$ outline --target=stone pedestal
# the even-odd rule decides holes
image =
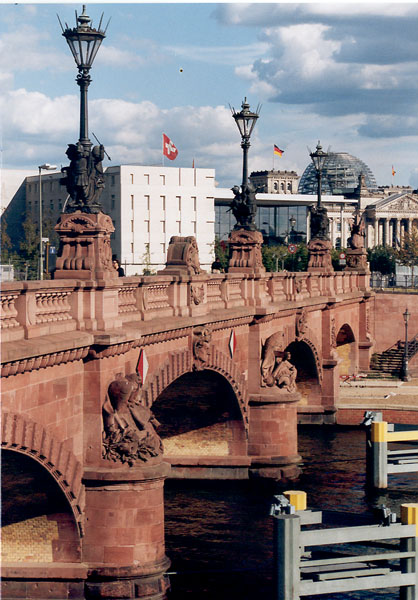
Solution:
[[[263,265],[261,249],[263,242],[263,237],[260,231],[252,231],[244,229],[232,230],[228,241],[230,250],[230,254],[228,270],[229,273],[240,273],[265,274],[265,269]]]
[[[167,255],[166,268],[156,273],[159,275],[167,275],[190,276],[197,275],[206,273],[200,267],[199,255],[197,243],[194,236],[183,237],[177,236],[173,236],[170,240]]]
[[[332,245],[330,241],[316,238],[312,238],[308,244],[309,259],[307,271],[310,272],[333,272],[334,270],[332,266],[331,253]]]
[[[110,242],[110,235],[115,230],[111,217],[102,212],[90,214],[77,211],[69,214],[62,214],[55,229],[60,237],[60,250],[57,258],[54,279],[108,280],[117,280],[118,274],[112,265],[112,254]]]
[[[86,495],[85,520],[85,533],[82,544],[82,561],[88,566],[88,575],[85,583],[86,597],[93,599],[137,598],[152,600],[163,600],[169,587],[168,578],[165,574],[171,561],[165,556],[164,533],[164,502],[163,485],[170,468],[168,464],[158,459],[153,465],[150,460],[144,467],[124,467],[119,469],[91,468],[85,470],[83,479]]]
[[[298,392],[288,392],[284,390],[260,388],[260,394],[251,394],[249,399],[250,409],[250,424],[248,444],[248,453],[251,458],[250,477],[277,480],[295,479],[300,473],[298,465],[301,459],[297,451],[297,410],[296,403],[302,398]]]
[[[346,254],[346,259],[347,265],[344,270],[347,271],[355,271],[363,273],[370,273],[369,266],[367,259],[367,250],[364,248],[357,249],[347,249]]]

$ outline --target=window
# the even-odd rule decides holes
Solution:
[[[162,231],[162,233],[165,233],[166,231],[166,225],[165,221],[161,221]]]
[[[53,183],[51,180],[50,185],[50,191],[54,190],[53,189]]]
[[[176,221],[178,228],[178,233],[181,234],[181,221]]]
[[[134,207],[134,195],[131,195],[131,208],[133,211]]]
[[[341,232],[341,222],[337,222],[336,230],[337,232]]]
[[[131,220],[131,232],[134,232],[134,220]]]
[[[275,191],[277,191],[278,190],[278,186],[277,182],[274,182],[274,186],[273,186]]]
[[[195,235],[197,230],[196,227],[196,221],[192,221],[193,231],[193,232]]]
[[[178,204],[178,210],[181,211],[181,196],[176,196],[176,197]]]
[[[165,243],[161,243],[161,250],[164,255],[166,252],[166,245]]]
[[[113,175],[111,175],[111,186],[114,186],[115,184],[115,176]]]
[[[281,182],[280,187],[281,191],[284,191],[285,187],[284,182]]]
[[[147,185],[149,185],[150,181],[150,175],[148,174],[144,174],[144,178],[146,186]]]
[[[28,191],[30,194],[32,190],[32,186],[30,183],[28,186]]]
[[[287,190],[290,191],[292,190],[292,187],[291,182],[288,182],[287,185]]]
[[[166,209],[166,197],[164,196],[160,196],[162,206],[162,210],[165,211]]]
[[[160,175],[161,184],[164,185],[165,185],[165,175]]]
[[[134,182],[134,174],[132,173],[130,174],[131,184],[135,183]]]
[[[131,253],[134,254],[134,244],[132,241],[131,246]]]
[[[150,232],[150,222],[151,221],[148,220],[144,221],[147,234],[148,233]]]
[[[190,198],[192,199],[193,205],[193,209],[196,213],[197,207],[197,198],[195,197]]]
[[[148,210],[150,210],[150,196],[148,195],[145,195],[144,197],[147,211]]]

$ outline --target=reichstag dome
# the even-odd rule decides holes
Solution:
[[[330,152],[325,162],[322,173],[322,194],[344,195],[353,193],[357,187],[359,182],[359,175],[362,173],[365,177],[365,182],[368,190],[371,192],[377,189],[377,184],[374,176],[370,168],[361,160],[345,152]],[[315,169],[312,162],[306,168],[300,180],[298,188],[298,193],[307,194],[317,194],[317,178]]]

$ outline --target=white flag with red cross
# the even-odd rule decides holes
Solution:
[[[173,160],[177,157],[178,153],[178,150],[171,139],[165,134],[163,132],[163,155],[167,157],[169,160]]]

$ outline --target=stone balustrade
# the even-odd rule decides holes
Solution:
[[[167,317],[191,317],[205,315],[213,311],[233,309],[239,307],[250,307],[267,309],[285,303],[297,303],[321,297],[332,297],[362,292],[369,290],[369,276],[363,273],[342,271],[333,273],[280,272],[254,276],[246,274],[202,274],[191,277],[165,276],[139,276],[120,278],[114,282],[63,280],[45,281],[5,282],[2,287],[0,322],[3,343],[72,331],[108,331],[120,328],[124,323],[146,321]]]

